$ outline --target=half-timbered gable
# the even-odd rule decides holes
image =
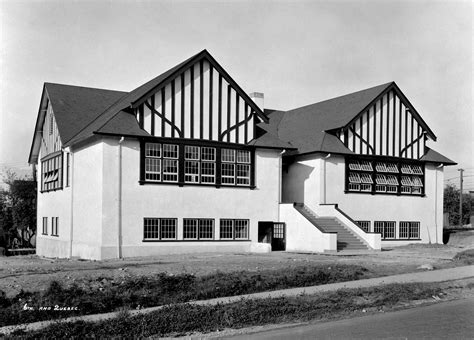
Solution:
[[[426,140],[429,138],[436,140],[437,139],[413,107],[394,83],[384,91],[366,108],[359,114],[350,121],[344,128],[337,132],[337,135],[348,149],[357,154],[377,156],[385,156],[405,158],[418,160],[426,153]]]
[[[136,116],[140,126],[152,136],[158,137],[196,139],[245,145],[255,138],[255,125],[266,118],[261,110],[205,50],[196,57],[190,65],[186,65],[175,72],[175,77],[158,84],[152,93],[139,100]]]

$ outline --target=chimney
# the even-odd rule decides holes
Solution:
[[[264,93],[256,92],[252,92],[254,93],[250,93],[249,96],[262,111],[264,110]]]

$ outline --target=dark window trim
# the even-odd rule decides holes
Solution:
[[[143,227],[142,232],[143,238],[142,242],[176,242],[178,239],[178,218],[170,217],[152,217],[146,216],[144,217],[143,218]],[[144,237],[145,229],[145,219],[154,219],[159,220],[158,239],[148,239]],[[162,239],[161,232],[162,225],[161,227],[162,220],[174,220],[175,222],[175,239]]]
[[[213,218],[191,218],[185,217],[187,218],[183,218],[183,222],[182,226],[183,232],[183,240],[186,241],[201,241],[199,242],[211,241],[215,240],[215,219]],[[197,232],[197,238],[195,239],[185,238],[184,230],[184,226],[185,220],[196,220],[198,221],[196,234]],[[203,239],[200,238],[200,222],[204,220],[211,220],[212,222],[212,238],[208,239],[205,238]]]
[[[345,156],[345,182],[344,193],[347,194],[383,195],[394,196],[426,197],[425,190],[426,162],[415,160],[409,160],[391,157],[367,156],[355,157]],[[422,175],[415,174],[416,176],[421,177],[423,185],[421,193],[402,193],[401,190],[402,185],[401,180],[401,176],[410,176],[410,174],[403,174],[401,171],[401,164],[412,165],[418,165],[422,167],[423,171]],[[371,191],[355,191],[349,190],[349,172],[364,173],[370,173],[373,181]],[[397,188],[397,192],[382,192],[376,191],[376,174],[387,174],[397,176],[398,183]],[[350,161],[369,161],[372,165],[372,171],[354,170],[349,169],[349,165]],[[376,167],[377,162],[393,163],[397,164],[398,169],[398,173],[382,172],[377,172]]]
[[[374,220],[373,227],[374,233],[380,234],[381,236],[381,240],[396,240],[397,222],[398,221],[390,220]],[[380,222],[385,224],[394,222],[394,231],[393,229],[394,236],[393,238],[389,238],[385,237],[385,229],[386,225],[384,225],[384,229],[382,233],[376,232],[375,233],[376,222]]]
[[[219,218],[219,240],[226,241],[235,241],[246,240],[250,240],[250,219],[234,218]],[[221,224],[222,220],[229,220],[233,221],[232,230],[232,239],[229,238],[221,239]],[[235,231],[235,222],[238,221],[247,221],[247,237],[246,239],[238,238],[235,237],[236,232]]]
[[[58,151],[44,157],[41,160],[40,188],[40,193],[51,192],[51,191],[62,190],[64,185],[63,177],[64,171],[64,154],[62,151]],[[56,169],[58,172],[58,178],[52,182],[44,183],[46,173],[45,168],[48,162],[56,158],[58,158],[58,168]],[[45,189],[45,185],[55,184],[51,188]],[[49,169],[48,171],[54,171]]]
[[[255,147],[231,143],[226,143],[210,141],[184,139],[162,138],[151,137],[153,138],[140,138],[140,158],[139,185],[145,185],[152,184],[165,185],[192,186],[200,186],[220,188],[220,187],[233,188],[255,189]],[[161,177],[161,181],[151,181],[145,179],[145,147],[146,143],[150,143],[171,144],[178,145],[179,150],[178,163],[178,181],[174,182],[164,182]],[[185,182],[184,177],[185,168],[184,149],[186,145],[192,146],[211,147],[216,149],[216,158],[215,163],[216,167],[215,176],[215,183],[195,183]],[[222,149],[244,150],[250,152],[250,180],[248,185],[237,184],[237,177],[234,184],[222,184],[221,175],[221,163],[222,165],[221,153]],[[237,168],[235,168],[235,175],[237,172]],[[236,162],[233,164],[241,164]]]
[[[43,217],[42,220],[42,235],[48,235],[48,217]]]
[[[58,229],[58,225],[59,219],[58,217],[51,217],[51,222],[52,220],[51,227],[51,236],[59,237]]]

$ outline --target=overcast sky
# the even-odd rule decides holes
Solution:
[[[466,168],[465,187],[474,191],[473,91],[473,31],[472,24],[473,10],[471,1],[277,1],[99,1],[34,1],[0,0],[1,43],[0,48],[0,166],[26,167],[43,83],[50,82],[129,91],[203,49],[207,49],[241,86],[247,92],[265,92],[266,108],[290,109],[391,81],[396,82],[439,139],[429,146],[460,164],[446,169],[446,180],[454,183],[460,167]]]

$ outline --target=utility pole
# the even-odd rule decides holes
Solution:
[[[459,172],[460,170],[460,200],[459,213],[460,215],[459,224],[461,228],[463,224],[462,223],[462,202],[463,184],[463,173],[464,169],[458,169]]]

